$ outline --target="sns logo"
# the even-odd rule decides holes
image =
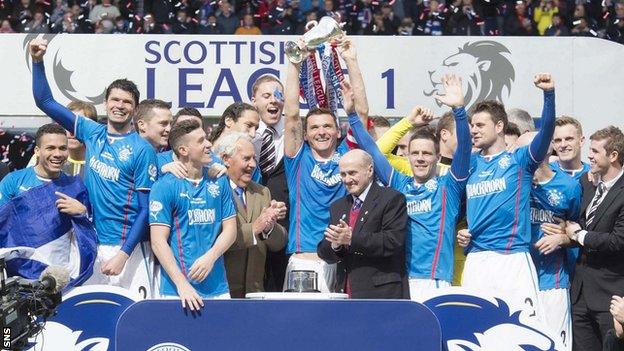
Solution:
[[[74,288],[63,298],[63,302],[59,306],[57,315],[51,318],[46,322],[42,335],[37,337],[35,346],[31,351],[43,349],[43,346],[54,345],[54,350],[73,351],[101,351],[114,350],[115,327],[120,316],[136,299],[128,290],[119,287],[100,285],[91,285]]]
[[[163,206],[161,202],[153,200],[153,201],[150,202],[150,208],[149,206],[150,212],[150,216],[154,218],[154,220],[156,220],[159,212],[163,209]]]
[[[526,325],[520,321],[520,311],[510,314],[509,308],[503,300],[497,298],[494,302],[484,298],[471,295],[449,294],[431,298],[424,303],[436,316],[443,327],[442,333],[444,349],[450,351],[492,351],[496,350],[521,351],[557,351],[556,342],[550,336],[533,326]]]

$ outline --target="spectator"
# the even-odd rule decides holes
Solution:
[[[196,33],[196,28],[195,24],[192,20],[188,15],[186,10],[179,10],[177,13],[177,17],[173,24],[172,29],[173,34],[192,34]]]
[[[413,33],[415,26],[413,21],[411,17],[407,17],[402,20],[400,27],[398,29],[398,35],[410,36],[414,34]]]
[[[143,25],[141,31],[146,34],[164,34],[163,29],[161,25],[156,23],[155,20],[155,16],[149,13],[144,16],[143,21]]]
[[[54,24],[60,25],[62,21],[64,13],[69,10],[67,9],[66,3],[62,0],[56,0],[56,5],[52,12],[50,16],[50,22]]]
[[[574,36],[594,36],[595,31],[590,27],[589,23],[588,18],[584,17],[579,17],[581,18],[576,18],[573,22],[573,27],[571,31],[571,35]]]
[[[0,24],[0,33],[15,33],[15,32],[12,27],[10,22],[6,19],[3,19]]]
[[[537,25],[537,29],[540,35],[544,35],[546,30],[552,25],[552,20],[554,15],[558,13],[559,9],[554,5],[552,0],[541,0],[540,6],[535,9],[534,14],[534,20]]]
[[[615,4],[614,8],[615,12],[615,18],[609,24],[606,29],[606,38],[619,43],[624,44],[624,3],[620,2]]]
[[[110,19],[106,18],[96,22],[95,29],[95,34],[108,34],[112,33],[114,27],[113,23]]]
[[[299,23],[298,23],[296,31],[297,36],[298,35],[303,35],[306,31],[306,25],[311,21],[316,21],[317,19],[317,12],[313,11],[309,11],[305,13],[305,18],[303,22]]]
[[[389,29],[392,34],[398,34],[398,29],[401,25],[401,19],[396,16],[391,5],[388,3],[384,3],[381,8],[381,12],[382,14],[385,27]]]
[[[287,4],[286,0],[277,0],[275,8],[271,12],[269,18],[271,22],[269,23],[271,24],[269,34],[280,34],[287,35],[294,34],[295,29],[296,21],[293,17],[293,9]]]
[[[446,19],[443,14],[440,10],[441,6],[437,0],[429,0],[429,6],[421,15],[414,34],[419,35],[424,35],[439,36],[443,34],[442,31],[445,25]]]
[[[25,26],[23,31],[26,33],[48,33],[49,31],[47,23],[45,23],[44,19],[44,15],[41,11],[36,11],[34,15],[32,20]]]
[[[386,23],[381,12],[376,12],[373,16],[373,22],[369,24],[369,26],[364,30],[364,35],[392,35],[391,28],[386,27]]]
[[[447,23],[445,34],[452,35],[481,35],[481,29],[479,23],[480,19],[472,5],[472,0],[455,0],[453,4],[449,8],[451,13]]]
[[[250,14],[245,14],[243,17],[243,24],[242,26],[237,28],[234,34],[241,35],[258,35],[262,34],[260,28],[255,25],[253,16]]]
[[[504,35],[513,36],[523,36],[536,35],[534,24],[532,21],[531,17],[527,12],[527,7],[525,1],[518,1],[515,6],[515,11],[507,16],[504,21]]]
[[[216,15],[214,13],[210,15],[209,15],[205,24],[200,24],[199,30],[199,34],[224,34],[223,28],[222,27],[218,22]]]
[[[112,33],[115,34],[123,34],[128,33],[129,29],[128,28],[128,22],[126,22],[124,18],[120,16],[115,19],[114,27]]]
[[[107,19],[111,21],[120,16],[121,14],[118,8],[112,4],[111,5],[111,0],[101,0],[102,3],[93,7],[89,14],[89,18],[94,24],[100,20]],[[103,25],[108,29],[108,24],[104,24]],[[110,29],[112,30],[112,25]],[[112,24],[112,22],[109,23]]]
[[[565,20],[561,14],[554,14],[552,19],[552,23],[550,27],[548,27],[544,34],[546,36],[569,36],[570,32],[569,28],[565,24]]]
[[[221,27],[223,31],[223,34],[234,34],[240,24],[239,18],[233,13],[231,5],[227,1],[223,1],[220,5],[220,13],[217,17],[217,22]],[[253,16],[252,19],[253,22]]]

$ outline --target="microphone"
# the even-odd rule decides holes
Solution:
[[[39,280],[42,288],[47,291],[53,293],[57,293],[67,286],[69,282],[69,273],[67,269],[61,266],[57,266],[49,265],[41,274]]]

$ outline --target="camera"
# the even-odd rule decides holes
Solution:
[[[62,268],[50,266],[41,274],[40,280],[31,280],[20,277],[14,277],[6,278],[4,273],[5,263],[4,259],[0,257],[0,329],[2,333],[2,341],[0,349],[21,350],[28,346],[28,339],[39,333],[42,329],[46,319],[54,315],[57,307],[62,301],[60,290],[67,284],[67,272]]]

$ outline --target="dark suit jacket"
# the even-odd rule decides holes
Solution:
[[[612,294],[620,296],[624,293],[624,176],[622,176],[609,191],[597,209],[594,219],[590,226],[586,226],[586,216],[589,205],[595,194],[596,188],[583,177],[581,184],[583,188],[583,197],[579,225],[588,232],[584,239],[584,244],[581,248],[580,256],[576,264],[575,273],[572,284],[571,293],[572,303],[576,303],[582,290],[588,306],[593,311],[608,311]]]
[[[271,194],[267,188],[252,181],[245,189],[246,209],[237,196],[234,196],[237,212],[237,239],[224,255],[227,277],[231,296],[235,298],[244,298],[246,293],[264,291],[263,284],[267,251],[280,251],[286,243],[286,233],[283,227],[276,223],[269,237],[265,240],[256,234],[257,245],[253,245],[253,236],[252,227],[253,223],[260,215],[264,207],[270,206]]]
[[[270,173],[262,173],[262,181],[264,186],[268,187],[274,200],[289,204],[289,196],[287,182],[285,173],[284,158],[282,158]],[[279,222],[288,232],[289,220],[290,206],[287,206],[287,212],[285,218]]]
[[[332,250],[330,242],[324,239],[318,244],[317,251],[320,257],[329,264],[338,262],[336,285],[334,291],[343,293],[345,285],[345,277],[348,273],[352,298],[409,298],[409,290],[406,273],[405,243],[407,230],[408,217],[406,209],[406,201],[404,195],[390,188],[383,188],[373,183],[366,197],[353,230],[351,244],[348,248],[343,246],[339,251]],[[330,224],[337,224],[344,214],[348,224],[350,210],[353,204],[352,194],[334,202],[330,209]]]

